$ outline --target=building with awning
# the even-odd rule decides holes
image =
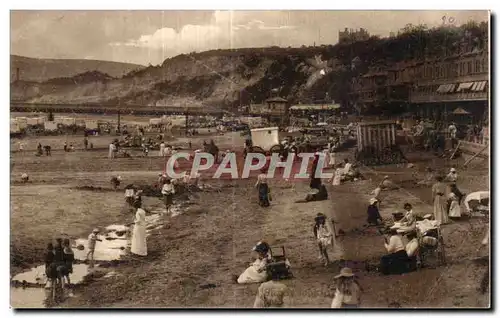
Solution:
[[[449,93],[464,92],[482,92],[484,91],[486,87],[488,82],[486,81],[477,81],[475,82],[470,82],[458,83],[446,84],[440,85],[436,91],[438,93],[445,94]]]

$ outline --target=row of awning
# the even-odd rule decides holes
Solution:
[[[484,91],[485,88],[487,84],[487,81],[480,81],[476,82],[473,82],[457,83],[440,85],[437,90],[438,93],[442,93],[443,94],[447,93],[460,92],[466,91],[479,92]]]
[[[342,106],[339,104],[334,104],[330,105],[295,105],[290,107],[291,110],[335,110],[340,108]]]

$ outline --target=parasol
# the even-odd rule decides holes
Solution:
[[[459,115],[468,115],[471,113],[467,111],[460,107],[456,108],[452,113],[452,114]]]

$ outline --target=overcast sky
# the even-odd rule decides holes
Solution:
[[[451,17],[455,24],[462,24],[469,20],[488,21],[488,11],[11,11],[11,53],[30,57],[47,58],[80,58],[106,60],[144,64],[160,64],[166,58],[185,53],[222,48],[259,47],[275,45],[283,47],[319,44],[335,44],[338,40],[338,31],[346,28],[366,28],[371,34],[386,36],[391,32],[395,32],[409,23],[416,24],[426,24],[430,27],[443,24],[442,16]]]

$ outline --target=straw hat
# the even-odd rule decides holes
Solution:
[[[99,233],[100,232],[98,228],[95,228],[93,231],[93,233]]]
[[[341,269],[340,274],[336,275],[335,277],[336,279],[342,277],[353,277],[354,275],[351,268],[345,267]]]
[[[450,168],[450,172],[453,172],[451,173],[456,172],[456,169],[454,168]]]
[[[369,201],[370,205],[372,205],[377,202],[379,201],[375,198],[371,198]]]

